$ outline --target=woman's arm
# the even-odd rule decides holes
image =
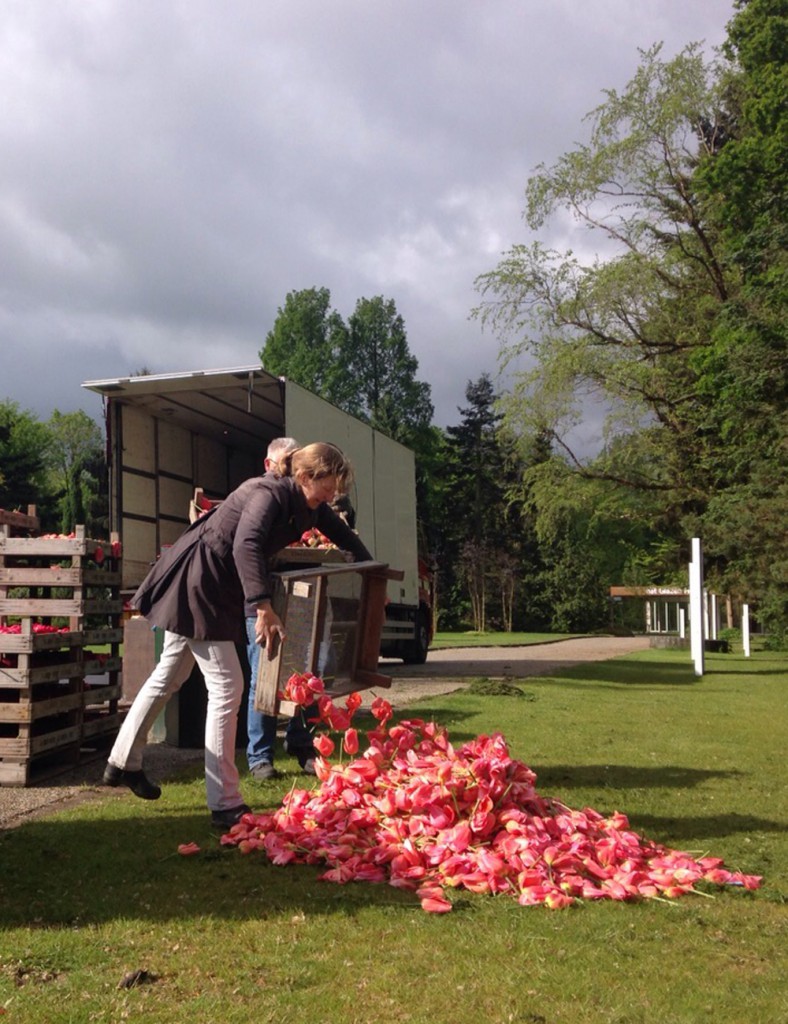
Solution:
[[[269,572],[269,558],[279,548],[278,536],[281,532],[280,521],[283,517],[283,506],[279,495],[269,487],[261,486],[253,491],[241,513],[233,542],[233,556],[244,593],[245,603],[252,604],[270,600],[273,592]]]
[[[324,535],[341,549],[352,553],[355,561],[371,561],[373,557],[356,533],[348,527],[344,520],[326,504],[321,504],[317,510],[316,526]]]

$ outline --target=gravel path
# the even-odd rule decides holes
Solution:
[[[381,661],[380,672],[393,676],[390,690],[378,690],[397,710],[422,697],[446,694],[467,685],[472,678],[480,677],[517,679],[555,673],[582,662],[604,660],[648,649],[649,638],[588,637],[545,644],[520,647],[469,648],[431,651],[426,664],[419,666],[405,665],[397,661]],[[125,799],[129,794],[125,789],[111,790],[99,784],[105,763],[102,759],[85,764],[31,787],[0,787],[0,829],[12,828],[32,818],[54,812],[88,799]],[[163,743],[150,745],[146,750],[145,767],[153,779],[165,779],[186,765],[203,761],[203,750],[176,748]],[[366,704],[372,698],[368,692],[363,694]]]

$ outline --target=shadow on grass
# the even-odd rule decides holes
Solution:
[[[782,823],[754,816],[734,813],[707,816],[675,817],[666,817],[643,814],[633,815],[630,819],[632,827],[641,834],[665,844],[674,846],[684,840],[693,840],[731,836],[737,834],[750,834],[761,832],[783,833],[788,831]]]
[[[408,913],[419,906],[416,897],[385,885],[339,886],[318,881],[321,868],[297,865],[277,868],[260,852],[244,856],[237,849],[219,846],[219,833],[210,829],[205,810],[191,813],[161,806],[123,815],[118,807],[111,817],[47,818],[0,834],[0,927],[87,927],[117,920],[158,922],[215,918],[240,922],[285,912],[352,915],[367,906],[395,906]],[[179,843],[197,841],[202,852],[186,858],[177,853]]]
[[[736,770],[718,770],[698,769],[672,765],[646,766],[614,765],[555,765],[544,767],[532,766],[537,775],[537,788],[542,792],[547,792],[550,787],[571,788],[600,787],[614,789],[671,788],[691,788],[713,779],[740,777],[743,773]]]
[[[623,685],[681,686],[699,683],[702,677],[696,677],[691,664],[664,662],[653,662],[637,659],[619,658],[608,661],[592,662],[574,666],[560,673],[550,672],[551,676],[562,681],[579,679],[583,681]]]

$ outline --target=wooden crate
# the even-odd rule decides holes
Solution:
[[[59,748],[79,743],[82,735],[82,708],[81,702],[71,710],[47,718],[35,719],[28,722],[0,723],[0,759],[34,759],[37,755]]]
[[[6,527],[0,533],[0,785],[28,785],[39,777],[72,767],[86,749],[93,751],[97,741],[115,736],[120,724],[122,616],[120,550],[116,540],[102,541],[87,537],[83,527],[78,527],[72,537],[14,537]],[[107,645],[110,653],[94,651],[98,645]]]
[[[31,786],[63,773],[75,767],[81,761],[81,749],[79,743],[75,742],[57,750],[43,753],[35,758],[25,757],[21,758],[5,757],[0,759],[0,786],[11,786],[22,787]]]
[[[276,643],[271,656],[262,650],[255,682],[255,706],[261,713],[290,715],[296,712],[294,704],[278,699],[292,673],[311,673],[323,679],[327,695],[333,697],[372,687],[390,688],[392,678],[377,672],[382,627],[385,616],[386,590],[388,579],[402,579],[402,572],[389,569],[386,564],[372,561],[347,564],[348,563],[274,573],[275,590],[272,600],[273,607],[282,620],[287,635],[284,643]]]

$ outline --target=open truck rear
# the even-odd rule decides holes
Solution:
[[[418,553],[414,455],[411,450],[293,382],[269,374],[256,366],[86,381],[83,386],[103,397],[110,479],[110,529],[118,533],[123,544],[123,591],[133,593],[164,546],[172,543],[189,524],[189,505],[197,487],[210,498],[221,499],[246,479],[262,472],[266,446],[274,437],[291,436],[304,444],[318,440],[336,443],[352,460],[356,479],[351,499],[357,513],[356,528],[375,558],[403,572],[403,579],[389,583],[386,619],[381,640],[381,654],[416,663],[425,661],[432,631],[430,570]]]

